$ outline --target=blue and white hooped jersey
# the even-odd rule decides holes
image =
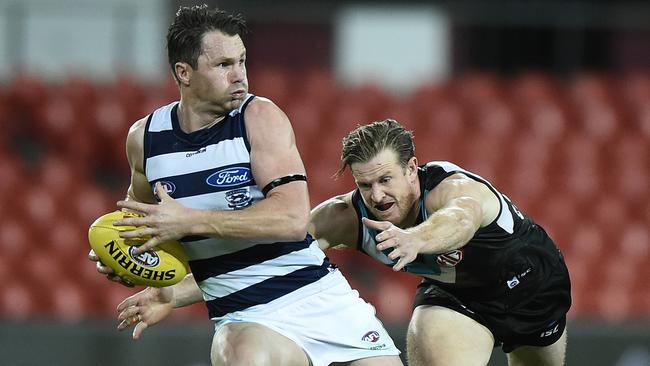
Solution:
[[[144,162],[145,174],[152,187],[159,181],[173,198],[186,207],[211,210],[239,210],[253,205],[264,198],[252,175],[250,160],[250,146],[247,138],[244,120],[244,110],[253,99],[254,95],[248,95],[241,107],[233,111],[223,120],[213,126],[190,133],[183,132],[180,128],[177,115],[178,101],[157,109],[148,118],[144,140]],[[195,279],[201,289],[209,311],[210,318],[217,319],[229,313],[246,309],[278,299],[318,280],[329,273],[329,262],[312,237],[308,235],[303,241],[256,244],[244,244],[215,237],[185,237],[181,241],[190,260],[189,264]]]

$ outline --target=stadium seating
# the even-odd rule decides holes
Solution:
[[[252,78],[251,91],[274,99],[290,117],[308,173],[312,204],[355,187],[348,173],[334,181],[343,136],[358,124],[385,118],[397,118],[413,131],[420,161],[449,160],[486,177],[550,232],[566,256],[573,282],[574,302],[571,318],[599,318],[616,321],[650,317],[650,155],[650,74],[612,75],[580,73],[564,79],[540,72],[528,72],[509,77],[479,72],[456,76],[442,83],[423,82],[410,93],[397,95],[373,85],[346,88],[324,70],[302,71],[262,70]],[[91,81],[74,75],[61,82],[49,82],[32,75],[22,74],[0,86],[0,120],[6,121],[0,143],[0,276],[15,278],[0,285],[0,316],[19,319],[36,316],[56,317],[70,321],[91,317],[113,316],[117,303],[134,291],[104,280],[87,260],[87,227],[98,215],[115,209],[114,203],[126,193],[129,172],[124,153],[124,139],[130,125],[156,107],[178,98],[173,80],[140,83],[123,74],[108,82]],[[411,300],[418,278],[379,267],[358,253],[339,251],[328,254],[348,275],[352,284],[377,307],[380,316],[388,322],[403,322],[408,318]],[[202,307],[193,307],[174,316],[205,318]]]

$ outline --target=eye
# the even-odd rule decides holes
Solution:
[[[385,177],[382,177],[380,181],[382,183],[388,183],[391,179],[391,177],[387,177],[389,176]]]
[[[364,189],[368,189],[370,188],[370,184],[364,183],[357,183],[358,187],[361,189],[366,190]]]

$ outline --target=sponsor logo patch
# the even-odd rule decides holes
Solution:
[[[171,196],[176,190],[176,187],[174,183],[169,181],[160,181],[160,183],[167,193],[167,194]],[[155,181],[153,187],[153,192],[156,197],[157,195],[157,191],[155,185]]]
[[[206,179],[206,183],[211,186],[223,188],[231,187],[250,182],[252,178],[251,170],[247,167],[232,167],[223,169],[212,174]]]
[[[540,333],[540,338],[548,337],[558,332],[559,330],[559,324],[558,324],[554,327],[548,330],[544,331]]]
[[[375,343],[375,342],[379,341],[380,337],[379,333],[376,331],[371,331],[367,333],[361,338],[364,341]]]
[[[512,278],[511,279],[506,281],[507,283],[508,288],[512,289],[518,285],[519,285],[520,282],[518,278],[516,276]]]
[[[460,250],[454,250],[449,252],[438,255],[436,258],[437,263],[442,266],[453,267],[457,265],[462,261],[463,257],[463,252]]]

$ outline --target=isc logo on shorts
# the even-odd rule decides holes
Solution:
[[[558,332],[559,330],[559,324],[556,324],[554,328],[544,331],[541,333],[540,334],[540,338],[548,337]]]

